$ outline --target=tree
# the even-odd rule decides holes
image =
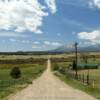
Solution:
[[[21,77],[21,72],[19,68],[20,67],[13,67],[10,73],[10,76],[15,79],[17,79]]]

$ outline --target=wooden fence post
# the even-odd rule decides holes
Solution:
[[[83,77],[83,84],[84,82],[84,73],[82,79]]]
[[[81,75],[79,73],[79,81],[81,81]]]
[[[92,87],[94,88],[95,87],[94,83],[94,79],[92,82]]]
[[[87,76],[87,85],[89,85],[89,73]]]

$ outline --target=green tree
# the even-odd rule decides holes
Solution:
[[[19,67],[13,67],[10,73],[10,76],[15,79],[17,79],[21,77],[21,69],[20,71]]]

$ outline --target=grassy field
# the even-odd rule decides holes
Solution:
[[[74,80],[69,77],[68,77],[65,75],[58,72],[56,72],[55,75],[57,76],[63,81],[70,86],[76,89],[78,89],[85,92],[99,100],[100,100],[100,89],[98,88],[92,88],[91,86],[85,85],[80,82],[76,80]]]
[[[59,67],[61,72],[63,72],[67,69],[70,69],[70,64],[71,66],[74,57],[74,53],[63,53],[65,54],[48,55],[0,55],[0,60],[2,61],[3,59],[6,63],[7,60],[14,61],[12,65],[12,63],[8,63],[8,64],[3,62],[3,63],[4,64],[0,63],[0,97],[2,98],[8,95],[13,92],[17,92],[16,91],[21,89],[27,86],[27,85],[32,83],[32,80],[36,78],[41,75],[41,73],[45,70],[46,66],[46,63],[44,63],[44,59],[51,58],[53,68],[54,70],[54,66],[58,66]],[[100,89],[94,88],[94,89],[89,86],[85,85],[82,84],[82,83],[72,79],[68,77],[66,79],[66,75],[62,74],[60,74],[60,76],[58,75],[60,78],[68,84],[75,88],[77,88],[86,92],[92,95],[97,98],[100,98],[99,93],[100,95]],[[10,74],[11,69],[16,66],[20,67],[22,73],[22,77],[18,80],[15,80],[11,78],[9,74]],[[89,57],[88,61],[89,63],[93,63],[100,64],[100,53],[98,52],[90,52],[92,53],[88,53]],[[100,76],[100,69],[96,70],[90,70],[90,75],[93,76]],[[87,70],[82,70],[77,73],[82,74],[84,74],[83,73],[87,75]],[[82,62],[82,58],[81,60],[80,55],[82,54],[78,53],[78,61],[81,62]],[[91,57],[94,55],[95,55],[95,60]],[[43,63],[40,63],[40,60],[43,61]],[[20,64],[19,61],[21,59],[24,61],[20,61]],[[28,64],[27,62],[28,60]],[[33,60],[33,64],[32,62]],[[38,62],[35,62],[36,61]]]
[[[32,83],[32,79],[33,80],[39,76],[40,76],[43,71],[44,71],[46,67],[46,63],[44,64],[15,64],[17,65],[11,64],[0,64],[0,98],[1,98],[0,100],[11,93],[15,92],[27,86],[27,85]],[[11,78],[10,76],[10,72],[13,67],[14,67],[16,66],[20,67],[22,77],[21,78],[16,80]]]
[[[90,69],[89,72],[91,76],[95,76],[100,77],[100,69]],[[84,74],[85,76],[88,72],[88,70],[81,70],[77,72],[80,74]]]
[[[94,88],[90,85],[85,85],[81,82],[71,78],[72,77],[66,76],[68,75],[64,72],[67,70],[70,70],[69,64],[70,66],[71,62],[52,62],[52,66],[54,66],[52,68],[56,75],[67,84],[74,88],[81,90],[95,97],[95,98],[100,99],[100,74],[100,69],[94,69],[89,71],[90,73],[91,78],[92,76],[97,77],[99,77],[98,81],[94,84],[98,84],[99,86],[99,87],[94,87]],[[82,70],[78,71],[78,73],[79,74],[84,75],[82,74],[87,75],[88,71],[89,70]],[[98,83],[99,81],[99,84]]]

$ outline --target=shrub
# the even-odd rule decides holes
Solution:
[[[59,72],[63,74],[67,73],[66,72],[66,69],[61,67],[60,66]]]
[[[54,72],[55,71],[58,71],[59,69],[59,67],[56,63],[53,67]]]
[[[10,73],[11,77],[15,79],[17,79],[21,77],[21,72],[19,68],[20,67],[13,67]]]

